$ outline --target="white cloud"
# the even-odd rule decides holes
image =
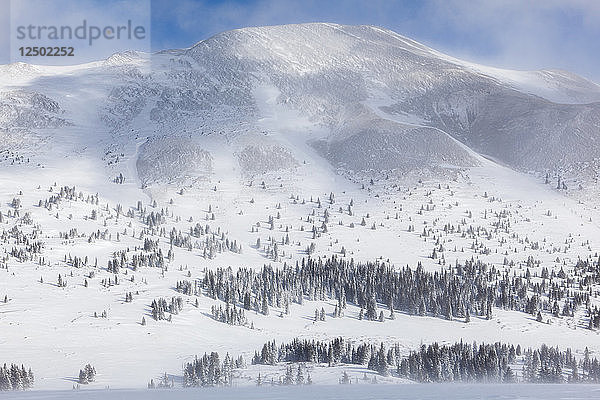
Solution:
[[[0,0],[0,64],[9,63],[10,31],[10,0]]]
[[[487,40],[492,53],[479,54],[467,43],[461,48],[457,46],[453,49],[462,52],[465,56],[474,58],[478,61],[510,68],[526,69],[559,68],[574,71],[600,81],[599,43],[596,39],[600,37],[600,2],[577,0],[566,1],[556,0],[535,1],[531,0],[493,0],[483,1],[445,0],[430,0],[427,9],[432,18],[432,23],[444,26],[449,30],[460,33],[472,39],[476,44],[478,40]]]

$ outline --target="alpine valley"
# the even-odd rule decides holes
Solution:
[[[600,211],[598,207],[600,160],[600,86],[575,74],[557,70],[527,71],[503,70],[461,61],[383,28],[316,23],[252,28],[224,32],[187,48],[148,54],[125,52],[85,65],[54,67],[19,63],[0,66],[0,365],[0,389],[143,389],[140,399],[157,388],[221,386],[248,387],[306,384],[448,382],[521,383],[600,382]],[[261,388],[257,398],[270,398],[268,388]]]

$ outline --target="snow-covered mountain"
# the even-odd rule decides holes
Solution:
[[[204,176],[220,168],[215,158],[224,157],[248,173],[290,167],[300,161],[294,151],[299,142],[316,151],[336,168],[356,173],[445,173],[478,164],[478,154],[518,170],[593,179],[600,146],[590,146],[600,135],[600,86],[575,75],[558,71],[521,72],[492,69],[456,60],[388,30],[370,26],[345,26],[321,23],[240,29],[219,34],[186,49],[164,51],[150,56],[132,53],[117,54],[102,62],[67,68],[33,66],[21,64],[3,66],[2,111],[1,127],[6,133],[50,128],[37,136],[40,141],[69,124],[76,133],[72,138],[97,151],[92,156],[115,152],[114,143],[129,157],[139,150],[138,174],[144,184],[193,176]],[[109,159],[114,170],[120,170],[115,157]],[[176,158],[187,160],[165,170]],[[274,153],[279,162],[263,162]],[[257,165],[248,162],[247,153],[252,153]],[[96,143],[90,143],[88,131],[93,131]],[[210,154],[215,145],[220,155]]]
[[[317,384],[479,379],[510,381],[511,372],[517,381],[597,380],[600,373],[589,359],[598,356],[600,212],[584,193],[594,193],[600,146],[600,86],[568,72],[499,70],[458,60],[390,31],[372,26],[345,26],[325,23],[248,28],[218,34],[187,49],[161,51],[152,55],[129,52],[84,65],[57,67],[16,64],[0,66],[0,356],[0,362],[30,365],[35,375],[34,389],[64,389],[85,380],[92,387],[140,388],[153,383],[249,386],[310,380]],[[434,341],[442,345],[440,360],[448,374],[406,372],[408,357]],[[461,356],[494,358],[474,374],[459,369],[482,360],[454,363]],[[215,379],[215,355],[230,355]],[[199,373],[211,359],[211,380]],[[470,350],[472,341],[489,343],[477,352]],[[542,343],[560,348],[534,352]],[[5,375],[0,366],[0,390]]]

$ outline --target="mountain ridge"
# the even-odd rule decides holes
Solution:
[[[150,138],[170,137],[168,146],[189,146],[191,140],[198,149],[208,146],[206,136],[221,137],[226,145],[219,147],[234,164],[245,150],[243,137],[261,132],[269,134],[292,127],[280,117],[274,119],[265,115],[292,115],[293,122],[302,121],[299,132],[276,135],[280,148],[294,155],[286,136],[300,136],[336,169],[356,174],[393,172],[400,176],[426,170],[451,173],[477,164],[461,145],[518,170],[539,174],[564,175],[581,184],[596,179],[595,170],[600,150],[588,145],[600,136],[600,87],[574,74],[555,71],[511,71],[477,65],[451,57],[392,31],[368,25],[351,26],[325,23],[242,28],[217,34],[185,49],[167,50],[148,56],[135,52],[118,53],[105,60],[76,67],[45,67],[20,64],[0,67],[21,80],[4,82],[3,95],[30,87],[40,87],[40,94],[56,102],[66,115],[72,114],[72,125],[85,127],[75,119],[82,119],[89,129],[105,133],[99,144],[80,138],[87,148],[103,147],[98,153],[112,152],[107,142],[118,143],[116,147],[133,149],[136,145],[127,132]],[[4,101],[2,107],[8,115],[30,115],[35,105]],[[1,126],[5,130],[18,128],[35,131],[41,122],[59,117],[45,113],[31,119],[31,126],[17,126],[7,121]],[[70,87],[81,101],[72,104],[59,85]],[[93,115],[79,118],[81,108],[98,111]],[[108,164],[109,173],[118,173],[118,161]],[[256,98],[257,89],[270,93],[268,99]],[[138,175],[156,176],[162,172],[138,171]],[[142,147],[140,155],[157,145]]]

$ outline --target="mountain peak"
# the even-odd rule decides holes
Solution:
[[[74,126],[88,126],[104,135],[120,137],[119,147],[134,149],[135,158],[146,160],[135,167],[152,171],[136,171],[149,186],[152,178],[168,175],[173,181],[183,177],[202,176],[219,169],[220,162],[246,165],[243,171],[267,171],[271,154],[278,154],[277,166],[298,166],[306,151],[329,162],[330,167],[352,175],[376,173],[416,174],[448,174],[480,164],[483,156],[516,169],[539,173],[560,168],[580,171],[582,159],[592,164],[600,155],[600,150],[587,144],[596,139],[600,105],[587,100],[600,99],[598,87],[572,74],[554,71],[520,72],[479,66],[455,59],[389,30],[374,26],[309,23],[303,24],[242,28],[215,35],[187,49],[154,53],[149,70],[142,72],[137,69],[149,61],[135,52],[118,53],[103,62],[75,69],[51,70],[53,74],[32,71],[33,79],[45,73],[43,96],[57,103],[58,115],[27,100],[6,99],[2,105],[6,109],[5,128],[24,127],[33,131],[59,118]],[[201,163],[165,160],[163,145],[180,159],[201,158]],[[82,139],[90,150],[111,140],[105,137],[92,144]],[[30,66],[17,65],[8,68],[27,71]],[[257,159],[257,168],[248,167],[248,160]],[[101,155],[118,149],[98,149]],[[176,171],[169,170],[171,164],[181,165]],[[109,168],[115,170],[119,164],[115,161]],[[72,89],[66,96],[64,86]]]
[[[273,46],[293,52],[294,46],[301,45],[301,48],[296,48],[297,51],[305,51],[311,47],[325,49],[342,51],[347,50],[349,46],[361,44],[381,45],[395,47],[422,55],[440,56],[441,54],[418,42],[387,29],[381,27],[369,25],[343,25],[326,22],[307,23],[251,27],[241,28],[223,32],[194,44],[190,49],[206,46],[212,46],[242,44],[252,45]]]

